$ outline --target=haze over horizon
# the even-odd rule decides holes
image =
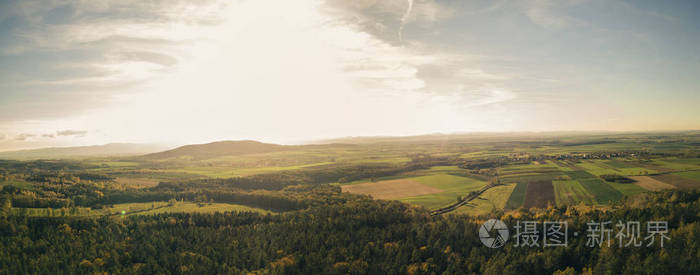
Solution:
[[[246,139],[283,143],[353,136],[400,136],[433,133],[537,131],[635,131],[700,129],[699,79],[695,74],[700,68],[700,1],[525,1],[514,3],[501,1],[364,0],[360,1],[322,0],[276,1],[268,0],[144,1],[27,1],[0,2],[0,151],[42,147],[89,145],[117,142],[187,144]]]

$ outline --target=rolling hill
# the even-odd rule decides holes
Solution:
[[[184,158],[201,159],[207,159],[222,156],[228,156],[249,154],[264,153],[290,150],[297,146],[289,146],[265,143],[249,140],[243,140],[239,141],[222,141],[203,144],[187,145],[179,147],[174,149],[156,153],[148,154],[141,158],[152,160],[158,160]]]

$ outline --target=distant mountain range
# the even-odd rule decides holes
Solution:
[[[0,152],[0,159],[18,159],[22,160],[41,159],[56,159],[79,158],[123,156],[137,156],[157,152],[168,149],[169,147],[153,144],[110,143],[110,144],[89,146],[67,147],[58,147],[35,149],[15,151]]]

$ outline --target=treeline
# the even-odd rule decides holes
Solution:
[[[636,182],[635,180],[622,175],[616,174],[603,174],[605,175],[600,175],[600,178],[604,180],[609,182],[624,183],[632,183]]]
[[[585,236],[570,236],[568,246],[542,248],[514,247],[511,240],[502,248],[488,248],[479,241],[479,227],[482,221],[467,216],[453,215],[430,217],[426,211],[397,202],[376,201],[351,196],[347,201],[280,215],[263,215],[251,213],[187,214],[168,214],[120,218],[38,218],[11,216],[0,219],[0,271],[7,273],[19,274],[36,273],[93,273],[98,272],[140,274],[167,273],[190,274],[239,274],[251,272],[266,274],[568,274],[581,273],[608,274],[700,274],[700,217],[700,195],[696,192],[669,191],[664,193],[647,195],[618,205],[611,211],[594,211],[579,213],[572,208],[555,208],[534,213],[522,211],[516,220],[552,221],[565,220],[569,221],[569,232],[586,232],[586,223],[593,221],[668,221],[670,238],[662,249],[657,243],[649,247],[618,247],[614,241],[611,247],[587,247]],[[498,218],[512,226],[516,221],[515,217],[499,214]]]

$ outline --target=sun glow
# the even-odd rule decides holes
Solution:
[[[182,47],[179,63],[174,71],[144,85],[134,87],[128,95],[120,97],[113,106],[71,120],[51,122],[54,126],[73,128],[89,128],[104,135],[91,135],[96,141],[121,140],[138,142],[161,141],[177,143],[244,138],[284,142],[349,135],[378,134],[417,134],[426,130],[443,131],[459,125],[454,119],[456,110],[449,97],[436,97],[415,91],[424,86],[412,65],[435,58],[412,54],[401,47],[389,45],[353,28],[334,24],[330,18],[319,11],[319,3],[313,1],[273,2],[280,7],[271,10],[267,1],[246,1],[228,6],[223,12],[224,23],[202,29],[196,35],[187,27],[171,36],[191,39]],[[362,81],[384,81],[379,88],[367,89]],[[369,69],[348,72],[348,66],[364,66]]]

